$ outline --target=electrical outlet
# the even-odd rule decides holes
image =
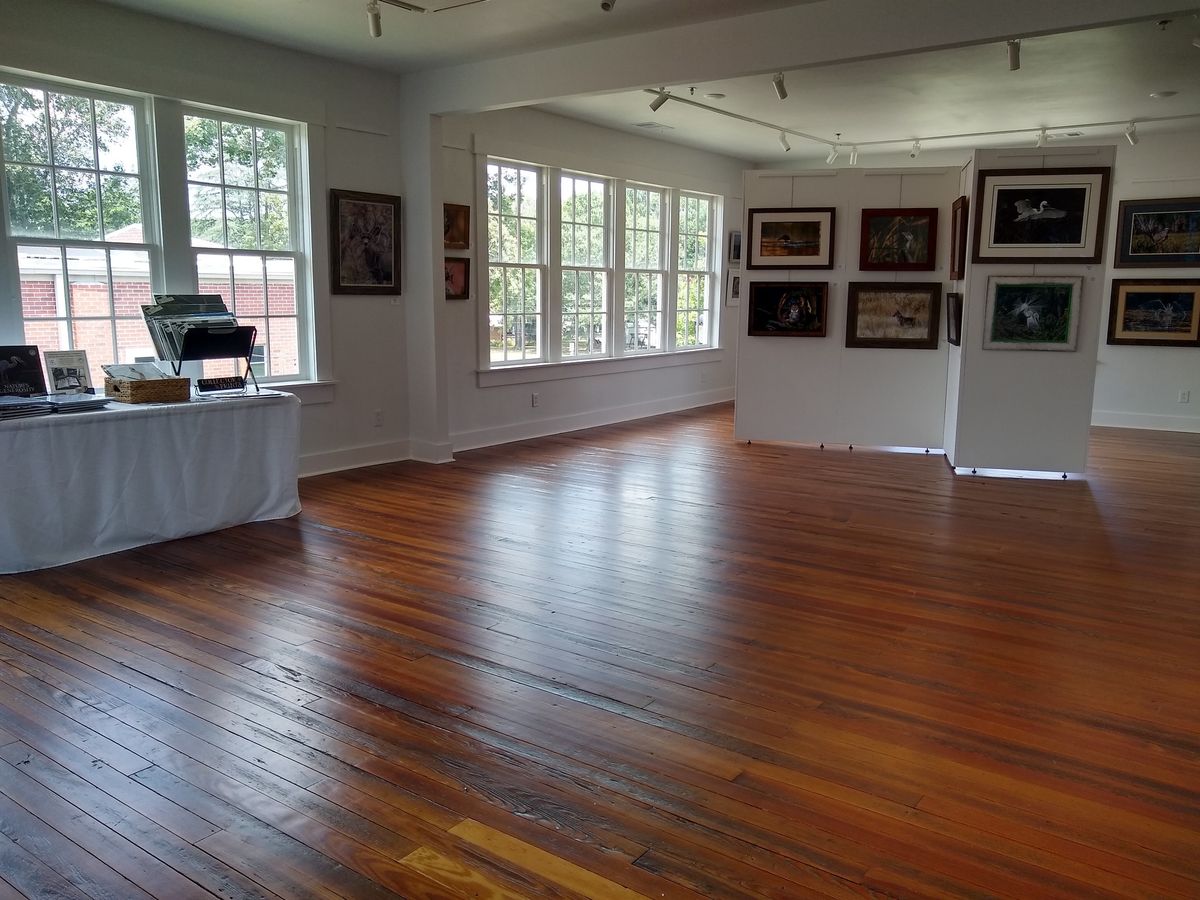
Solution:
[[[535,392],[531,394],[531,407],[535,408],[539,406],[540,398],[539,393]]]
[[[1190,390],[1181,390],[1178,394],[1178,403],[1182,404],[1186,404],[1190,403]]]
[[[380,408],[373,411],[373,426],[380,429],[383,425],[383,412]]]

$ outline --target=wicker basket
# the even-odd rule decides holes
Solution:
[[[105,378],[105,395],[111,400],[134,404],[145,403],[162,403],[188,401],[190,397],[190,378],[172,378],[149,380],[134,380]]]

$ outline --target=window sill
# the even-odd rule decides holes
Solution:
[[[332,381],[300,381],[296,382],[269,383],[262,386],[292,394],[300,399],[302,406],[310,406],[333,402],[336,382]]]
[[[477,371],[477,383],[480,388],[543,382],[593,376],[652,370],[677,366],[719,362],[723,357],[723,350],[719,348],[705,348],[693,350],[676,351],[668,354],[651,354],[618,358],[594,359],[555,363],[543,363],[513,366]]]

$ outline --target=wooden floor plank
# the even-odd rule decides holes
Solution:
[[[21,896],[536,898],[964,896],[1194,898],[1200,895],[1200,517],[1200,436],[1093,428],[1087,478],[1066,483],[955,477],[940,457],[733,441],[731,407],[721,406],[471,452],[444,466],[404,463],[305,479],[302,514],[0,580],[0,900]]]

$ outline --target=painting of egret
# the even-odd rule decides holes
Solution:
[[[1200,347],[1200,281],[1181,279],[1115,279],[1112,286],[1107,343],[1112,344],[1186,347]]]
[[[1046,350],[1075,351],[1078,328],[1079,299],[1082,288],[1082,276],[990,276],[988,286],[984,348],[1006,350]]]
[[[1101,257],[1110,168],[1092,168],[980,170],[977,181],[975,207],[975,227],[972,260],[977,263],[1044,262],[1098,262]]]

